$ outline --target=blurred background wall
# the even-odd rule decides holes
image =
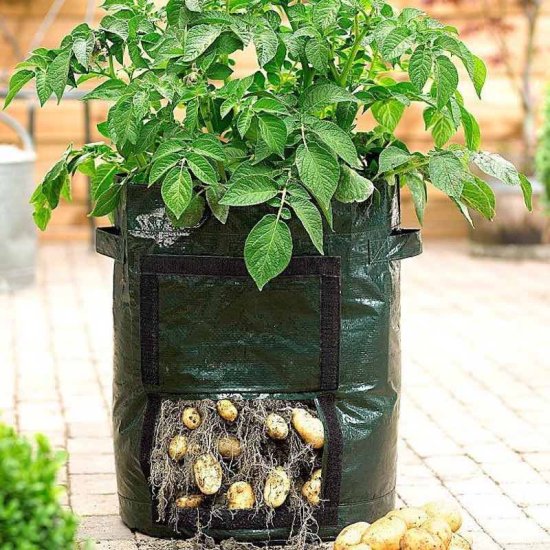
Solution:
[[[550,0],[397,0],[392,3],[401,7],[408,5],[418,7],[448,24],[456,26],[472,50],[488,62],[489,74],[482,103],[476,98],[473,88],[465,79],[461,90],[470,109],[480,120],[484,148],[500,152],[511,160],[521,163],[524,157],[524,129],[533,114],[535,126],[539,124],[545,86],[550,77],[547,67],[550,48]],[[100,0],[90,3],[86,0],[0,0],[0,87],[5,87],[14,66],[33,46],[55,47],[64,35],[87,17],[96,23],[101,17]],[[38,158],[36,173],[37,182],[64,150],[68,143],[82,144],[85,134],[85,115],[83,105],[77,101],[66,101],[59,107],[51,99],[44,108],[36,110],[35,135]],[[80,175],[75,179],[73,204],[65,204],[55,212],[49,230],[40,237],[46,239],[86,239],[89,235],[86,199],[86,180]],[[426,238],[465,237],[469,228],[449,200],[432,190],[429,200],[424,229]],[[431,138],[423,129],[421,109],[412,109],[402,119],[398,128],[399,135],[407,140],[411,147],[423,150],[430,147]],[[93,101],[90,106],[91,140],[100,140],[95,125],[106,117],[107,105]],[[28,119],[28,101],[16,99],[8,111],[25,125]],[[415,225],[416,221],[407,195],[403,196],[404,224]],[[251,57],[245,52],[241,57],[241,72],[251,71]],[[0,125],[0,142],[13,140],[9,130]],[[360,128],[367,129],[375,125],[367,115],[359,123]],[[51,24],[45,30],[44,22],[49,12]],[[537,34],[532,32],[535,21]]]

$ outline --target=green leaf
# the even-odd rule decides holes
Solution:
[[[98,86],[93,90],[87,93],[82,99],[86,101],[91,100],[112,100],[117,101],[127,92],[128,86],[123,81],[116,79],[109,79]]]
[[[427,195],[426,184],[421,178],[414,174],[404,174],[402,177],[411,194],[417,218],[420,224],[423,225],[424,217],[424,213],[427,201]]]
[[[295,196],[291,196],[288,200],[288,202],[296,214],[310,238],[315,247],[322,255],[324,254],[323,245],[323,226],[321,214],[318,209],[311,201]]]
[[[475,151],[479,150],[481,139],[481,135],[479,125],[476,120],[474,116],[462,107],[460,109],[462,126],[463,126],[466,145],[471,151]]]
[[[520,184],[524,199],[525,204],[528,210],[532,211],[533,208],[532,203],[532,186],[529,180],[524,174],[520,173],[519,175],[520,179]]]
[[[74,40],[72,48],[75,56],[77,60],[80,64],[86,68],[88,68],[91,58],[95,43],[95,39],[93,33],[90,32],[88,38],[78,37]]]
[[[9,105],[18,92],[22,89],[24,85],[32,79],[35,75],[34,71],[28,70],[19,70],[13,74],[9,82],[9,86],[7,95],[5,99],[4,105],[4,109]]]
[[[345,165],[343,165],[340,180],[334,196],[337,200],[343,203],[359,202],[363,202],[369,198],[374,191],[374,184],[368,179],[362,176],[352,169]]]
[[[208,160],[202,156],[195,153],[188,152],[186,155],[187,162],[189,167],[195,176],[201,181],[210,185],[216,185],[218,181],[216,172]]]
[[[118,166],[110,163],[103,163],[98,166],[93,175],[90,182],[92,200],[96,200],[101,195],[110,187],[114,184],[114,179],[118,170]]]
[[[347,101],[357,102],[357,98],[345,89],[337,85],[330,82],[326,82],[321,84],[314,84],[307,89],[300,98],[300,105],[303,112],[310,112],[319,110],[331,104]]]
[[[165,155],[160,158],[153,163],[149,175],[149,184],[150,186],[157,182],[161,178],[172,168],[182,160],[182,156],[176,152],[171,154]]]
[[[210,45],[212,45],[221,33],[221,27],[210,25],[196,25],[188,31],[185,42],[184,53],[181,60],[185,62],[190,62],[194,60],[207,50]]]
[[[278,100],[270,97],[262,97],[256,101],[253,105],[254,111],[259,112],[263,112],[275,114],[286,115],[288,114],[288,110],[285,105]]]
[[[225,190],[222,185],[211,186],[213,185],[207,187],[205,193],[208,204],[214,216],[223,224],[225,224],[227,220],[229,212],[229,207],[220,203],[221,198],[225,195]]]
[[[115,184],[98,197],[96,204],[89,216],[98,217],[110,214],[112,212],[116,209],[120,200],[120,196],[122,189],[122,185]]]
[[[394,169],[406,163],[411,159],[411,155],[407,152],[395,146],[389,146],[381,152],[379,158],[379,167],[378,174],[380,174]]]
[[[385,38],[382,44],[381,51],[382,55],[386,60],[391,61],[401,56],[411,47],[413,40],[411,33],[406,27],[399,27],[392,30]]]
[[[184,156],[182,152],[186,147],[186,143],[182,140],[177,138],[173,138],[162,142],[156,150],[152,158],[153,164],[159,160],[164,157],[168,156],[173,157],[176,153],[179,159]]]
[[[255,32],[253,37],[253,41],[256,49],[256,53],[259,65],[262,67],[265,65],[275,57],[278,47],[278,39],[276,34],[270,27],[266,27]]]
[[[473,177],[465,181],[460,200],[467,206],[481,213],[486,219],[491,220],[494,218],[495,212],[495,196],[493,191],[489,185],[478,177]]]
[[[435,69],[437,89],[437,107],[441,110],[446,105],[457,89],[459,79],[456,67],[448,57],[441,55],[435,59]]]
[[[118,147],[122,147],[128,142],[135,144],[139,136],[139,124],[135,114],[132,96],[124,96],[109,110],[108,121],[109,135]]]
[[[217,161],[224,162],[226,158],[221,142],[213,134],[203,134],[192,141],[191,146],[194,151],[212,159]]]
[[[167,212],[168,216],[172,225],[177,228],[190,228],[197,227],[203,219],[205,207],[205,200],[202,195],[194,194],[189,204],[179,219],[177,219],[168,209]]]
[[[472,54],[472,63],[467,65],[466,66],[467,70],[472,81],[477,94],[480,99],[481,95],[486,79],[487,75],[487,69],[483,61],[478,57]]]
[[[433,125],[431,131],[436,147],[441,147],[446,144],[449,140],[455,133],[455,128],[452,121],[446,115],[440,114]]]
[[[47,82],[47,73],[44,71],[40,71],[36,73],[35,83],[37,94],[41,106],[44,106],[45,104],[52,95],[52,91],[50,87]]]
[[[48,86],[56,96],[59,102],[67,85],[71,56],[72,58],[72,51],[69,47],[60,52],[47,69],[47,73],[46,82]]]
[[[310,127],[314,134],[326,145],[336,153],[339,157],[352,166],[357,167],[361,166],[356,148],[348,132],[344,131],[335,123],[325,120],[316,120]]]
[[[328,69],[330,56],[330,50],[325,42],[317,38],[312,38],[306,44],[305,49],[306,59],[320,75],[325,75]]]
[[[496,178],[506,184],[511,185],[520,185],[520,177],[518,172],[512,163],[495,153],[480,152],[472,155],[472,160],[478,167],[481,170],[487,174]]]
[[[382,100],[378,100],[372,104],[371,109],[373,115],[377,122],[390,132],[394,131],[404,112],[405,106],[399,101],[395,99],[386,99]]]
[[[33,214],[33,218],[36,225],[42,232],[46,229],[51,217],[52,212],[50,207],[46,205],[36,205]]]
[[[250,128],[254,113],[250,108],[244,108],[239,114],[237,120],[237,128],[239,135],[243,138]]]
[[[340,0],[320,0],[313,4],[312,13],[312,20],[316,26],[323,30],[329,29],[331,27],[336,23],[337,18],[340,7]]]
[[[290,230],[285,222],[279,219],[273,214],[267,214],[253,227],[245,242],[244,253],[246,267],[260,290],[272,279],[284,271],[290,262],[293,248]]]
[[[331,200],[337,188],[340,172],[340,166],[330,151],[324,147],[312,141],[306,145],[302,144],[298,147],[296,154],[296,163],[300,178],[306,187],[313,195],[325,213],[329,210]]]
[[[261,137],[265,142],[271,152],[283,156],[287,137],[287,131],[286,126],[282,119],[267,113],[263,113],[258,116],[260,133]]]
[[[163,181],[161,189],[161,194],[165,204],[175,217],[179,219],[188,206],[192,198],[193,184],[191,176],[186,167],[174,167],[169,171]]]
[[[185,114],[184,125],[186,129],[192,131],[196,129],[199,124],[198,120],[199,114],[199,101],[196,99],[191,99],[186,105],[185,110]]]
[[[437,152],[429,156],[429,173],[432,184],[452,198],[460,199],[466,178],[469,179],[469,175],[464,172],[461,162],[452,152],[445,151],[443,152]]]
[[[431,73],[433,60],[433,55],[431,50],[425,46],[421,45],[415,49],[410,59],[408,70],[410,80],[419,91],[422,91]]]
[[[278,192],[278,188],[275,182],[267,176],[258,175],[248,178],[243,178],[230,185],[226,193],[220,203],[224,205],[233,206],[246,206],[259,204],[263,203],[276,196]]]

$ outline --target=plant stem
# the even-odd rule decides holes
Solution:
[[[114,64],[112,55],[109,52],[109,73],[111,78],[116,79],[116,73],[114,68]]]
[[[282,213],[282,209],[284,208],[287,190],[286,186],[282,191],[281,200],[278,211],[276,221],[278,222],[280,219]]]
[[[353,33],[355,37],[348,59],[345,65],[340,78],[340,85],[345,87],[354,62],[357,54],[361,46],[361,42],[365,36],[368,30],[368,26],[366,24],[363,30],[359,33],[359,20],[356,14],[354,22]]]

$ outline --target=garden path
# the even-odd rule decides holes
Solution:
[[[465,512],[465,529],[472,533],[476,550],[548,550],[550,546],[550,365],[549,339],[550,315],[550,264],[469,258],[464,244],[429,242],[422,257],[404,261],[402,282],[403,395],[398,481],[399,501],[413,506],[434,498],[456,499]],[[135,550],[162,546],[125,528],[118,519],[110,420],[111,364],[111,261],[92,253],[84,244],[48,245],[41,247],[37,286],[9,295],[0,295],[0,362],[3,371],[0,398],[3,420],[14,423],[22,433],[45,432],[57,446],[67,449],[71,456],[60,480],[69,487],[66,502],[82,517],[79,537],[96,540],[98,549]]]

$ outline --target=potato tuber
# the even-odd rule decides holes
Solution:
[[[206,495],[212,495],[219,491],[222,481],[222,470],[221,466],[214,456],[210,454],[206,454],[198,457],[193,466],[195,481],[200,491]]]
[[[219,401],[218,401],[216,406],[218,414],[225,420],[229,422],[234,422],[238,416],[238,411],[234,404],[228,399],[224,399]]]
[[[311,505],[315,506],[319,505],[320,501],[321,484],[322,476],[322,469],[318,469],[313,472],[310,478],[304,484],[302,488],[302,494]]]
[[[324,427],[321,421],[305,409],[295,408],[292,412],[292,425],[303,441],[315,449],[321,449],[324,445]]]
[[[228,508],[231,510],[242,510],[253,509],[255,502],[255,498],[252,486],[246,482],[234,482],[229,488],[227,492]]]
[[[283,467],[278,467],[271,471],[267,477],[264,489],[264,498],[266,505],[272,508],[278,508],[284,503],[289,494],[291,485],[289,477]]]
[[[168,453],[171,459],[177,462],[182,460],[186,454],[188,449],[188,445],[187,438],[183,435],[175,435],[170,441],[169,446]]]
[[[284,418],[277,414],[272,413],[267,416],[265,423],[267,435],[272,439],[277,440],[285,440],[288,436],[289,430],[288,425]]]
[[[188,429],[193,430],[199,427],[202,423],[202,419],[198,410],[194,407],[186,407],[182,413],[182,422]]]

